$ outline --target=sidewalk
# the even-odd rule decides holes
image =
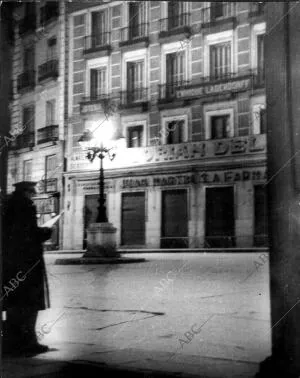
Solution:
[[[254,377],[258,369],[258,364],[240,361],[229,360],[218,358],[210,358],[193,355],[175,355],[167,352],[145,351],[138,349],[130,348],[122,350],[106,351],[94,345],[67,343],[62,344],[50,345],[58,351],[48,352],[32,358],[10,358],[4,359],[3,363],[2,378],[18,378],[41,377],[45,378],[64,377],[73,377],[81,374],[87,377],[99,377],[99,372],[101,377],[111,377],[113,372],[116,376],[128,377],[157,377],[224,378],[247,378]]]

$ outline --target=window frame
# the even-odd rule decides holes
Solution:
[[[184,121],[183,132],[184,136],[183,137],[183,141],[179,142],[179,144],[183,143],[187,143],[189,139],[188,130],[188,121],[189,119],[187,114],[182,114],[184,115],[175,115],[171,116],[163,117],[162,122],[160,133],[161,137],[161,141],[163,145],[172,145],[173,143],[172,144],[167,143],[168,133],[167,126],[170,122],[179,121]],[[174,143],[174,144],[178,144],[176,143]]]
[[[216,139],[212,139],[212,128],[211,121],[212,117],[219,116],[223,116],[229,115],[229,126],[228,135],[223,139],[235,137],[234,136],[234,109],[235,108],[232,107],[228,108],[212,110],[207,110],[205,113],[205,140],[214,140]]]
[[[110,93],[110,80],[107,79],[111,77],[110,66],[110,62],[108,57],[100,57],[102,58],[91,59],[93,60],[88,60],[87,63],[85,73],[85,79],[86,77],[85,84],[86,82],[85,91],[87,97],[91,97],[91,70],[94,69],[100,69],[105,68],[106,70],[106,94]]]
[[[130,126],[129,125],[126,129],[126,142],[127,148],[138,148],[143,147],[144,131],[144,127],[141,123],[140,125]],[[131,133],[135,131],[139,131],[140,132],[140,136],[139,140],[140,144],[139,146],[135,146],[131,145],[130,140],[131,142],[132,138],[130,138]]]
[[[27,160],[23,160],[23,180],[26,181],[32,181],[32,174],[33,172],[32,167],[33,159],[25,159]],[[26,167],[29,162],[30,164],[30,175],[26,174]]]

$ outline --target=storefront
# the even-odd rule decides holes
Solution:
[[[114,177],[108,172],[106,182],[106,202],[109,221],[117,228],[117,244],[123,248],[175,248],[228,247],[250,247],[256,245],[265,245],[266,240],[265,235],[267,222],[265,207],[265,198],[266,168],[262,166],[247,168],[239,168],[211,170],[202,170],[185,166],[179,169],[178,167],[171,172],[158,174],[159,169],[149,171],[147,175],[140,175],[136,171],[132,176],[120,177],[114,171]],[[87,225],[96,220],[97,212],[98,188],[97,175],[93,173],[93,177],[82,177],[74,176],[69,178],[70,191],[69,210],[65,219],[66,226],[69,221],[69,228],[65,228],[65,232],[69,232],[69,240],[73,241],[72,247],[79,249],[85,246],[84,242]]]

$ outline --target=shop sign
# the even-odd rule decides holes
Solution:
[[[101,112],[103,109],[101,103],[93,103],[91,104],[81,104],[81,113],[99,112]]]
[[[235,92],[249,90],[251,82],[251,78],[245,78],[247,79],[232,80],[228,82],[223,83],[203,85],[196,87],[190,88],[180,89],[176,91],[176,98],[189,97],[199,97],[203,96],[219,94],[225,92]]]
[[[177,175],[156,176],[145,178],[140,178],[122,179],[121,189],[154,187],[161,186],[174,186],[187,185],[193,183],[208,183],[210,184],[231,183],[243,181],[267,181],[266,170],[264,169],[248,170],[233,170],[209,172],[199,172],[195,174]]]
[[[52,197],[48,197],[50,198],[38,198],[34,199],[34,203],[36,207],[37,211],[38,214],[42,214],[55,213],[56,211],[55,206],[55,202],[56,198]]]

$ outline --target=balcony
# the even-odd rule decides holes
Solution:
[[[36,15],[37,14],[33,13],[28,15],[19,21],[19,35],[26,34],[24,33],[30,32],[34,32],[36,28]]]
[[[17,136],[15,140],[13,141],[12,146],[13,149],[30,148],[32,148],[35,144],[35,133],[33,132],[26,132],[25,130],[25,132]]]
[[[140,24],[134,25],[127,27],[121,29],[121,33],[119,46],[122,47],[131,45],[139,43],[143,43],[148,46],[149,40],[148,34],[149,32],[149,24],[147,23],[142,23]]]
[[[37,143],[40,144],[48,142],[53,142],[58,140],[58,125],[50,125],[43,128],[39,129],[38,130],[37,139]]]
[[[149,103],[148,94],[148,88],[134,88],[134,89],[123,91],[120,94],[121,105],[121,109],[140,108],[141,111],[146,111],[148,108],[148,101]]]
[[[176,92],[178,90],[181,88],[185,88],[189,83],[190,82],[186,81],[180,80],[182,81],[177,81],[170,83],[159,85],[159,98],[158,100],[160,103],[171,102],[177,99]]]
[[[176,16],[176,17],[161,19],[160,22],[160,29],[159,38],[163,38],[172,36],[174,35],[183,34],[187,37],[189,37],[191,33],[190,20],[190,13],[183,13]]]
[[[45,6],[41,7],[40,10],[40,24],[41,26],[45,26],[53,21],[58,18],[59,14],[59,5],[58,1],[47,1]]]
[[[82,97],[82,99],[80,103],[80,110],[81,114],[83,114],[95,112],[99,112],[107,114],[110,114],[111,112],[115,112],[117,105],[118,107],[119,99],[119,94],[118,92],[118,96],[110,94],[104,93],[100,94]]]
[[[104,33],[90,35],[85,37],[84,42],[84,55],[96,52],[100,52],[103,51],[105,55],[109,53],[111,49],[111,36],[110,32],[102,32]]]
[[[208,7],[202,9],[202,28],[211,28],[215,26],[219,26],[227,23],[229,28],[233,28],[236,19],[235,16],[235,4],[231,2],[226,2],[224,3],[220,2],[215,2],[212,6]]]
[[[51,78],[57,78],[58,76],[58,59],[52,59],[54,60],[50,60],[38,66],[38,80],[39,82],[46,79]]]
[[[24,89],[33,89],[35,86],[35,71],[33,70],[28,70],[19,75],[18,74],[17,83],[17,88],[18,92]]]

